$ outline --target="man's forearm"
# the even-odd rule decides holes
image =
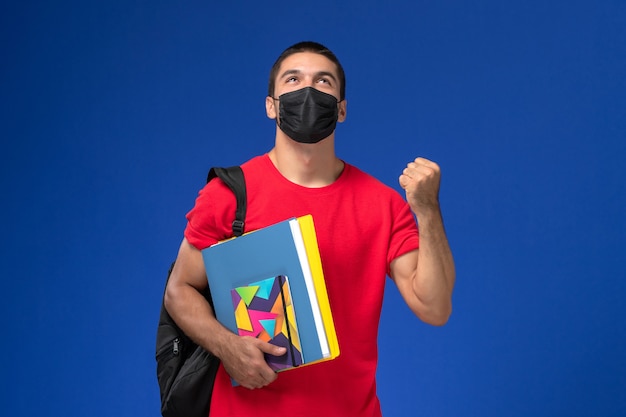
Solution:
[[[228,343],[228,339],[235,335],[218,322],[210,305],[198,290],[191,286],[186,284],[178,284],[176,285],[168,285],[165,296],[165,307],[174,320],[187,336],[188,336],[196,343],[215,355],[221,357],[223,349]]]
[[[451,297],[455,279],[455,270],[453,258],[445,232],[441,212],[437,209],[427,211],[417,214],[420,236],[420,247],[418,253],[417,268],[413,278],[412,287],[415,294],[425,308],[425,320],[432,324],[445,324],[452,311]]]

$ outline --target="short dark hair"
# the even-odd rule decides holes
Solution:
[[[283,61],[288,57],[296,53],[307,52],[317,53],[327,58],[336,65],[340,84],[340,101],[345,99],[346,84],[345,75],[343,68],[335,54],[322,44],[310,41],[304,41],[295,44],[284,50],[273,65],[271,69],[269,78],[268,95],[273,98],[276,78],[278,76],[278,72]]]

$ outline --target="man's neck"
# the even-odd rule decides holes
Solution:
[[[334,135],[314,144],[302,144],[294,141],[278,132],[275,146],[269,153],[270,160],[284,177],[292,182],[305,187],[318,188],[332,184],[340,175],[344,167],[343,162],[336,157],[334,147]]]

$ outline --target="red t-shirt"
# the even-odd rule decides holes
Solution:
[[[230,378],[221,366],[214,387],[211,416],[224,417],[270,416],[311,417],[381,416],[381,411],[376,392],[377,338],[385,281],[390,262],[398,256],[418,248],[419,243],[416,223],[407,202],[394,190],[349,164],[333,184],[320,188],[306,188],[290,182],[280,174],[267,155],[254,158],[242,165],[245,176],[248,195],[246,231],[252,231],[292,217],[313,214],[327,288],[340,348],[340,356],[333,360],[280,373],[276,381],[263,389],[249,390],[241,386],[233,387]],[[236,205],[234,194],[219,180],[213,180],[200,191],[195,207],[187,214],[188,224],[184,235],[197,249],[203,249],[230,236]]]

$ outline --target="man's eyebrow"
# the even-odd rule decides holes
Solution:
[[[316,74],[317,77],[323,76],[327,76],[333,80],[335,82],[337,82],[337,80],[335,76],[332,72],[325,71],[321,71],[317,73]]]
[[[297,75],[301,74],[301,71],[297,69],[289,69],[282,73],[279,78],[282,79],[283,79],[288,76],[293,75]]]

